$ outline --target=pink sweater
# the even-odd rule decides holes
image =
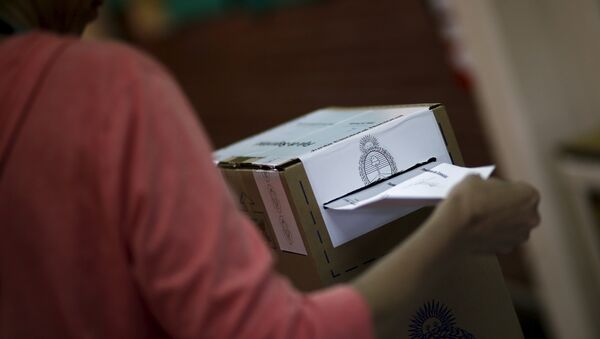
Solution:
[[[0,338],[344,338],[372,338],[373,332],[369,309],[360,295],[348,286],[339,286],[308,295],[297,292],[287,281],[274,272],[272,255],[250,221],[236,209],[223,181],[212,162],[210,144],[178,87],[159,65],[140,54],[120,45],[93,43],[41,33],[31,33],[0,41]]]

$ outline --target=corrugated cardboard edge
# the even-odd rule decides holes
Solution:
[[[437,121],[441,133],[443,137],[453,162],[454,165],[464,166],[464,161],[461,153],[453,130],[451,126],[449,118],[443,105],[439,104],[434,104],[428,108],[432,110]]]

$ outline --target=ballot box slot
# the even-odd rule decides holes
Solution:
[[[427,165],[433,164],[437,163],[437,157],[431,157],[426,161],[420,162],[404,170],[398,172],[388,177],[374,182],[336,198],[329,201],[323,204],[323,208],[327,209],[329,205],[337,201],[342,200],[350,196],[358,194],[360,192],[371,192],[374,194],[383,190],[387,187],[395,185],[393,179],[397,179],[401,177],[406,177],[407,180],[408,178],[406,174],[410,173]]]
[[[344,213],[359,209],[380,209],[386,206],[390,208],[409,207],[418,208],[437,204],[448,196],[454,187],[470,175],[477,175],[484,179],[488,178],[495,169],[494,165],[470,168],[453,165],[445,162],[434,162],[426,163],[391,179],[386,180],[374,186],[358,191],[326,204],[324,208],[330,211],[335,210]]]

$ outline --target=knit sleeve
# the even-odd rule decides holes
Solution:
[[[211,158],[211,148],[204,131],[195,118],[192,109],[174,82],[160,67],[147,60],[142,60],[130,73],[134,78],[130,88],[131,114],[126,131],[126,158],[123,165],[123,191],[126,195],[126,208],[123,217],[126,242],[132,257],[132,273],[151,312],[167,333],[176,338],[371,338],[373,334],[370,311],[362,297],[349,286],[339,286],[310,294],[300,293],[284,278],[274,272],[271,252],[250,220],[238,210]]]

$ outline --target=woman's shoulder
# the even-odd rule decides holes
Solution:
[[[67,68],[73,73],[85,74],[86,76],[96,80],[109,77],[113,83],[119,79],[138,78],[150,73],[166,73],[161,65],[144,52],[122,43],[114,41],[99,41],[82,39],[72,36],[62,36],[47,32],[36,31],[14,37],[0,45],[10,51],[28,59],[27,55],[46,54],[51,57],[50,51],[57,51],[57,56],[54,61],[54,66],[62,69]]]
[[[124,76],[139,76],[149,72],[164,72],[163,67],[149,55],[140,50],[123,43],[115,41],[100,41],[80,39],[68,37],[62,38],[70,45],[64,50],[63,60],[77,66],[86,68],[91,72],[102,72],[111,71]]]

